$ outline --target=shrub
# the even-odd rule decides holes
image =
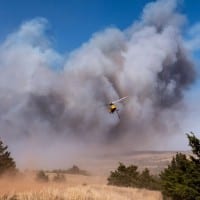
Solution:
[[[87,175],[89,175],[87,171],[80,169],[78,166],[74,165],[72,167],[65,171],[67,172],[65,173],[74,174]]]
[[[39,171],[36,175],[36,180],[39,181],[44,182],[48,182],[49,180],[48,174],[47,176],[44,172],[45,171],[40,170],[42,171]]]
[[[80,169],[78,166],[74,165],[70,168],[68,169],[56,169],[51,171],[52,173],[56,173],[71,174],[83,175],[87,176],[90,174],[85,170]]]
[[[65,182],[66,180],[65,176],[63,175],[65,174],[58,173],[53,177],[53,181],[58,182]]]

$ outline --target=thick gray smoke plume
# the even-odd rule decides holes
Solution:
[[[161,0],[147,5],[144,9],[141,19],[124,31],[114,28],[109,28],[99,33],[94,34],[92,38],[78,49],[69,54],[66,58],[51,48],[51,44],[45,34],[47,23],[45,19],[35,19],[25,23],[14,33],[8,36],[4,43],[0,47],[0,90],[1,94],[0,105],[0,126],[2,138],[9,144],[17,160],[23,166],[27,165],[25,161],[32,163],[38,163],[42,160],[46,165],[61,162],[58,157],[62,153],[62,158],[66,154],[66,160],[70,160],[70,156],[75,158],[85,152],[95,151],[101,147],[108,150],[115,146],[121,145],[119,149],[126,146],[129,150],[146,149],[152,148],[160,139],[176,132],[178,126],[176,117],[181,111],[184,91],[195,81],[195,73],[193,65],[188,53],[184,47],[184,43],[181,34],[181,28],[185,21],[185,17],[176,12],[177,0]],[[112,115],[107,112],[106,104],[123,96],[128,96],[128,100],[119,105],[120,121],[116,115]]]

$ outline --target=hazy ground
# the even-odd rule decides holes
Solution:
[[[144,200],[162,200],[162,196],[160,192],[153,191],[149,191],[144,189],[126,188],[115,187],[106,185],[106,181],[105,177],[93,176],[70,175],[66,175],[66,182],[62,183],[55,183],[51,181],[48,183],[41,183],[34,180],[33,174],[20,178],[14,180],[10,180],[7,178],[2,179],[0,182],[0,199],[5,200],[13,200],[17,199],[24,200],[82,200]]]
[[[40,199],[49,200],[53,199],[60,200],[68,199],[81,200],[81,199],[88,200],[123,200],[144,200],[161,200],[162,196],[160,192],[151,191],[131,188],[122,188],[110,186],[107,186],[107,178],[111,170],[115,170],[118,165],[118,161],[128,164],[138,165],[141,170],[146,167],[150,169],[152,173],[159,173],[170,161],[172,157],[176,152],[132,152],[122,155],[105,155],[97,156],[96,159],[90,160],[86,158],[85,163],[80,160],[80,161],[76,163],[80,168],[88,170],[92,174],[89,176],[65,174],[66,182],[62,183],[56,183],[52,181],[54,174],[50,173],[49,175],[50,181],[47,183],[40,183],[35,180],[35,172],[26,172],[24,175],[20,176],[16,179],[2,178],[0,181],[0,193],[1,199],[9,199],[4,195],[10,195],[12,198],[15,193],[19,199],[25,200]]]
[[[159,174],[170,162],[172,158],[176,153],[175,151],[137,151],[135,152],[131,152],[120,154],[103,155],[99,155],[92,159],[88,158],[81,159],[76,163],[75,164],[95,175],[104,176],[108,176],[111,170],[114,170],[119,164],[119,162],[122,162],[127,165],[133,164],[138,166],[140,171],[147,167],[153,174]],[[189,152],[182,152],[185,154],[189,154]]]

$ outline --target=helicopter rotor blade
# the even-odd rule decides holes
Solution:
[[[115,101],[112,101],[112,103],[117,103],[126,99],[127,98],[129,97],[127,96],[122,98],[121,98]]]

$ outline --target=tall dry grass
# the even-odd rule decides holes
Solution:
[[[7,199],[11,200],[10,197],[18,200],[162,200],[162,195],[158,192],[154,191],[150,191],[142,189],[124,188],[102,185],[89,185],[85,186],[70,187],[63,189],[50,187],[40,191],[32,192],[27,192],[19,193],[14,196],[10,195]]]
[[[117,158],[109,157],[104,157],[100,159],[93,160],[91,165],[88,165],[93,167],[91,169],[87,167],[89,166],[80,165],[84,168],[88,169],[94,173],[91,174],[96,174],[96,176],[90,176],[74,175],[66,174],[66,182],[62,183],[55,183],[52,181],[55,174],[51,173],[47,173],[51,181],[47,183],[43,183],[35,181],[36,173],[28,173],[16,179],[10,179],[6,177],[0,179],[0,200],[162,200],[162,196],[160,192],[141,189],[128,188],[124,188],[111,186],[106,186],[108,174],[108,172],[115,169],[118,163],[117,164],[116,160],[120,160],[127,164],[133,163],[138,165],[140,169],[141,168],[148,167],[151,169],[156,169],[156,171],[165,164],[159,166],[172,158],[172,153],[147,153],[119,156]],[[87,163],[86,161],[83,163]]]
[[[142,189],[126,188],[110,186],[106,185],[106,177],[92,176],[70,175],[66,175],[66,182],[60,183],[52,182],[53,174],[50,178],[51,182],[45,183],[37,182],[35,179],[35,174],[29,174],[29,175],[15,179],[3,178],[5,179],[0,179],[0,200],[162,200],[162,196],[160,192]]]

